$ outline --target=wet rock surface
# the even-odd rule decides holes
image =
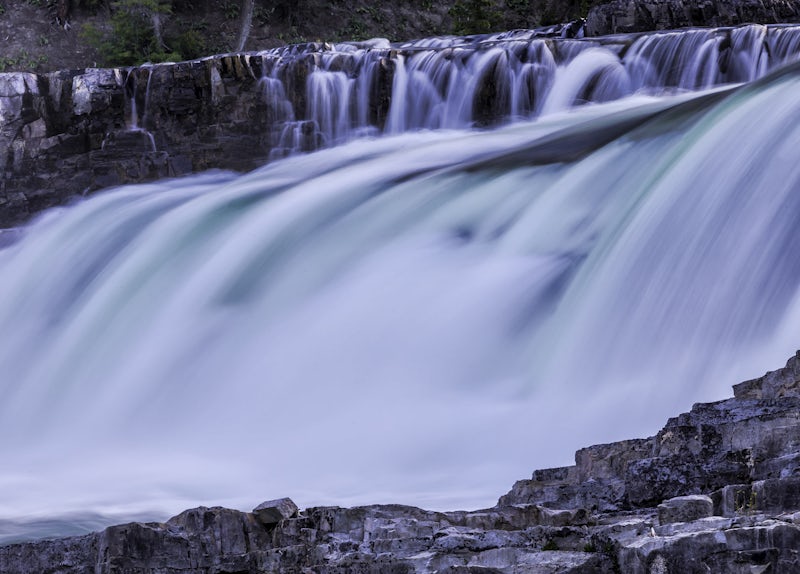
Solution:
[[[263,124],[267,106],[256,87],[257,79],[250,66],[261,64],[241,55],[135,69],[85,69],[44,74],[22,73],[0,74],[0,227],[9,227],[23,222],[39,211],[105,187],[191,173],[215,167],[243,170],[251,169],[263,163],[268,154]]]
[[[263,502],[251,513],[221,508],[198,508],[186,511],[164,523],[131,523],[84,536],[0,546],[0,573],[9,574],[57,573],[62,574],[257,574],[270,572],[301,573],[571,573],[689,574],[698,573],[795,573],[800,571],[800,381],[800,353],[785,368],[736,386],[735,398],[697,406],[670,421],[655,437],[594,446],[577,452],[575,466],[535,471],[529,480],[519,481],[493,508],[475,511],[435,512],[401,505],[381,505],[350,508],[322,507],[299,510],[289,498]]]

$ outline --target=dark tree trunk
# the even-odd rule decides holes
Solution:
[[[69,27],[69,19],[71,8],[70,0],[58,0],[56,8],[56,15],[58,24],[66,29]]]

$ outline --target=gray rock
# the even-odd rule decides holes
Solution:
[[[743,382],[734,386],[734,396],[738,399],[754,399],[758,400],[785,397],[800,397],[800,350],[796,355],[788,360],[784,368],[769,372],[759,378]]]
[[[781,479],[772,479],[757,481],[752,484],[752,493],[749,502],[754,512],[766,512],[772,514],[787,512],[800,511],[800,476]]]
[[[800,399],[795,396],[799,369],[796,356],[784,368],[737,387],[739,395],[734,398],[714,403],[694,405],[691,411],[672,418],[655,437],[596,446],[577,451],[575,467],[536,472],[530,480],[518,481],[509,493],[500,498],[500,505],[537,504],[555,508],[585,508],[605,512],[630,508],[652,507],[670,498],[695,494],[710,494],[729,485],[747,484],[756,481],[800,476]],[[764,397],[761,388],[769,388],[769,397]]]
[[[680,522],[690,522],[712,516],[713,512],[713,504],[711,498],[705,495],[691,495],[669,499],[658,505],[658,511],[659,521],[661,525]]]
[[[682,535],[698,532],[718,531],[732,528],[736,525],[734,518],[728,518],[717,516],[711,516],[687,522],[687,521],[667,523],[653,528],[651,534],[661,537],[666,537]]]
[[[712,572],[716,574],[746,574],[755,573],[790,574],[797,571],[796,545],[800,540],[800,527],[780,522],[765,520],[751,527],[744,528],[738,527],[713,529],[701,531],[690,530],[666,536],[645,536],[621,546],[618,553],[619,571],[628,574],[698,574]]]
[[[258,521],[265,525],[271,525],[276,524],[285,519],[293,518],[298,512],[298,507],[289,497],[263,502],[251,511]]]

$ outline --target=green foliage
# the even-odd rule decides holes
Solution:
[[[48,60],[47,56],[41,54],[37,56],[29,53],[27,50],[23,49],[13,56],[0,56],[0,72],[15,70],[35,70],[45,65]]]
[[[287,33],[279,32],[277,37],[280,41],[288,43],[302,43],[310,41],[308,38],[300,34],[296,26],[291,26]]]
[[[502,14],[493,0],[458,0],[448,12],[453,21],[453,30],[455,34],[462,35],[488,33],[502,28]]]
[[[507,13],[504,23],[504,28],[516,28],[531,27],[535,25],[532,16],[535,10],[530,0],[506,0],[505,3]]]
[[[190,29],[183,32],[174,39],[171,43],[176,52],[180,54],[183,59],[192,59],[199,58],[207,54],[208,50],[204,36],[198,29]]]
[[[355,18],[349,20],[346,26],[338,35],[345,39],[359,41],[366,39],[367,35],[365,27],[360,19]]]
[[[240,5],[238,1],[234,0],[220,0],[218,3],[219,8],[221,9],[226,19],[230,20],[234,20],[238,18],[240,13]]]
[[[749,515],[757,511],[758,507],[757,494],[755,490],[751,489],[748,497],[746,490],[740,490],[735,493],[734,509],[737,514],[744,514]]]
[[[558,546],[555,542],[555,541],[551,539],[547,541],[547,542],[542,548],[543,551],[554,551],[559,550]]]
[[[275,10],[275,6],[266,7],[258,5],[255,8],[254,19],[259,25],[264,26],[269,24],[273,17]]]
[[[118,0],[112,3],[111,30],[109,34],[104,34],[92,26],[84,26],[81,32],[83,39],[98,50],[105,64],[110,65],[135,65],[147,62],[157,62],[181,60],[181,54],[167,49],[159,43],[153,24],[153,15],[168,15],[171,10],[170,3],[158,0]]]

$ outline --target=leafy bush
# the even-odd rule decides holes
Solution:
[[[204,35],[198,29],[189,29],[182,33],[171,43],[176,52],[180,54],[183,59],[193,59],[201,57],[207,54],[208,50]]]
[[[500,29],[502,25],[502,14],[493,0],[458,0],[448,12],[453,21],[453,29],[456,34],[463,35],[486,33]]]
[[[98,50],[106,65],[136,65],[145,62],[159,62],[182,59],[180,54],[167,49],[159,40],[160,31],[155,28],[159,16],[170,14],[170,3],[157,0],[118,0],[112,3],[111,30],[109,34],[104,34],[92,26],[85,26],[82,32],[83,38]]]
[[[556,551],[560,549],[554,540],[550,539],[546,543],[542,548],[543,551]]]
[[[5,55],[0,57],[0,72],[15,70],[35,70],[46,64],[48,59],[46,55],[38,55],[30,54],[27,50],[22,49],[14,56]]]

